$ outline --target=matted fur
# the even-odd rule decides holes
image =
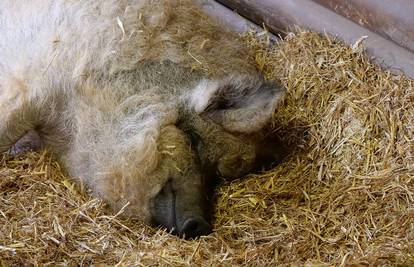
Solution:
[[[203,113],[230,132],[249,133],[259,131],[269,119],[283,92],[276,90],[262,90],[264,83],[261,76],[253,66],[246,49],[235,34],[226,31],[200,11],[190,0],[101,0],[97,1],[77,0],[40,0],[26,1],[4,0],[0,4],[0,152],[4,152],[29,130],[36,129],[41,135],[45,146],[57,155],[71,175],[88,184],[92,191],[109,202],[113,208],[119,209],[128,204],[127,214],[149,222],[149,201],[160,189],[175,169],[195,177],[200,175],[190,166],[195,155],[183,142],[182,133],[175,133],[175,128],[167,127],[178,122],[182,110]],[[219,98],[225,98],[235,110],[212,110],[212,102]],[[172,138],[159,137],[162,130],[166,136],[176,136]]]

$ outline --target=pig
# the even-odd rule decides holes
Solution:
[[[236,33],[231,32],[203,13],[196,2],[188,0],[2,0],[0,7],[0,153],[8,152],[14,155],[33,149],[46,148],[62,165],[71,177],[86,185],[94,195],[105,200],[114,212],[123,208],[123,215],[148,223],[162,226],[174,233],[189,238],[209,234],[212,230],[206,215],[206,207],[211,205],[206,196],[206,189],[213,175],[235,180],[253,169],[258,159],[260,138],[275,109],[284,97],[285,90],[277,84],[266,81],[256,67],[247,47]]]

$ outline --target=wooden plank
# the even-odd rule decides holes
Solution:
[[[217,1],[252,21],[253,22],[258,25],[264,25],[272,32],[276,34],[282,33],[286,33],[286,25],[292,20],[288,18],[284,18],[282,14],[276,14],[277,10],[273,9],[268,9],[269,5],[271,1],[264,1],[267,3],[263,3],[260,1],[238,0],[215,0]],[[276,15],[280,17],[277,19],[273,19]]]
[[[268,28],[276,32],[281,29],[285,30],[295,25],[323,33],[325,32],[331,35],[336,36],[351,45],[362,39],[362,37],[366,37],[363,41],[368,53],[375,62],[383,67],[397,74],[404,73],[409,77],[414,78],[414,53],[361,26],[310,0],[279,1],[273,0],[263,0],[259,1],[243,0],[218,0],[218,1],[253,21],[258,25],[265,23]]]
[[[213,0],[202,0],[198,3],[206,13],[230,29],[242,33],[247,32],[252,30],[258,33],[264,32],[264,28],[260,27],[251,21],[241,16],[232,10],[221,4]],[[268,33],[271,40],[277,40],[278,38],[274,35],[272,33]]]
[[[312,0],[318,3],[355,22],[364,27],[369,29],[394,42],[414,52],[414,1],[410,0],[385,0],[381,1],[377,0]]]

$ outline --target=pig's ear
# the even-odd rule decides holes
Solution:
[[[198,113],[207,116],[220,125],[229,132],[250,133],[261,130],[270,119],[274,111],[284,98],[285,90],[280,86],[273,82],[266,82],[260,79],[256,79],[235,77],[230,77],[219,81],[201,81],[191,93],[190,98],[190,106]]]

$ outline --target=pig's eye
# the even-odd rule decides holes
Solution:
[[[198,133],[191,127],[190,127],[184,123],[178,123],[177,127],[181,129],[185,134],[186,135],[191,146],[192,147],[196,149],[198,148],[202,141],[202,139]]]
[[[196,132],[192,131],[185,131],[186,134],[189,140],[192,147],[196,148],[200,145],[201,141],[201,138]]]

